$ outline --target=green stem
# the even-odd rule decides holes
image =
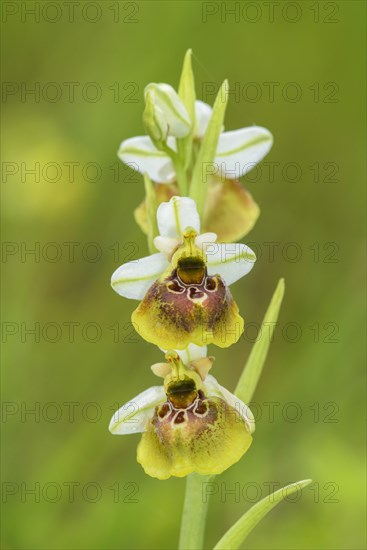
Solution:
[[[177,163],[175,165],[176,172],[178,185],[181,195],[182,196],[187,196],[188,191],[188,187],[187,174],[185,169],[180,160],[181,159],[177,159]]]
[[[181,196],[187,196],[188,188],[187,173],[184,164],[184,159],[181,158],[179,153],[170,148],[166,143],[161,143],[159,148],[167,154],[171,159],[174,165],[176,173],[178,186],[181,194]]]
[[[157,224],[157,215],[156,215],[158,206],[157,201],[156,194],[153,182],[150,179],[146,172],[144,175],[144,180],[146,196],[147,225],[148,232],[147,235],[148,248],[151,255],[157,252],[157,250],[154,245],[154,237],[159,234]]]
[[[179,550],[202,550],[203,546],[206,519],[208,503],[208,495],[203,493],[203,483],[209,483],[213,476],[203,476],[192,472],[187,478],[185,498],[180,531]]]

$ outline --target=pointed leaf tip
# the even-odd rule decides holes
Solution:
[[[193,137],[196,123],[195,118],[195,104],[196,98],[194,74],[193,74],[191,58],[192,58],[192,50],[188,49],[186,52],[183,63],[178,90],[179,95],[186,108],[191,121],[191,132],[185,137],[177,141],[178,151],[185,171],[187,169],[191,161]]]
[[[264,517],[281,501],[288,496],[302,489],[312,482],[312,479],[306,479],[288,485],[276,491],[258,502],[253,506],[227,531],[214,548],[214,550],[238,550],[249,534]]]

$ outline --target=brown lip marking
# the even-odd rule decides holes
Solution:
[[[185,414],[183,410],[181,410],[175,417],[173,421],[175,425],[176,424],[180,424],[184,422],[185,422]]]
[[[201,397],[197,396],[195,400],[188,406],[177,406],[169,400],[161,405],[157,407],[152,421],[156,428],[160,424],[175,426],[173,425],[185,424],[189,425],[198,421],[203,422],[204,418],[207,418],[201,428],[203,430],[207,424],[212,424],[216,421],[218,412],[217,407],[210,398],[205,398],[203,392],[199,390]]]
[[[167,284],[167,288],[170,292],[175,293],[182,294],[184,291],[185,293],[185,287],[180,285],[178,280],[174,280],[168,283]]]
[[[204,275],[200,278],[200,282],[195,282],[183,281],[179,274],[179,270],[175,269],[169,277],[169,281],[166,283],[166,287],[169,292],[182,295],[186,292],[186,298],[192,301],[199,300],[202,302],[206,300],[208,296],[207,292],[214,292],[218,290],[218,280],[214,277],[207,276],[206,268],[204,271]]]
[[[238,309],[227,286],[219,275],[209,276],[205,272],[205,276],[200,284],[185,284],[179,277],[176,268],[170,273],[154,282],[147,292],[143,300],[133,314],[133,321],[136,325],[138,332],[147,340],[153,342],[163,348],[183,349],[191,342],[201,346],[212,342],[222,347],[227,347],[241,336],[227,338],[226,334],[233,334],[237,326],[242,320],[238,313]]]

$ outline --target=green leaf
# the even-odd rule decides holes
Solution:
[[[192,56],[192,50],[190,49],[186,52],[183,64],[178,91],[179,95],[185,106],[192,123],[192,128],[189,134],[185,138],[177,140],[178,152],[184,169],[186,170],[190,165],[192,153],[192,145],[195,128],[195,102],[196,98],[195,87],[195,83],[191,60]]]
[[[225,79],[217,95],[213,108],[213,112],[201,145],[193,171],[190,192],[190,197],[196,201],[198,211],[202,219],[208,184],[208,178],[206,171],[207,166],[214,161],[220,134],[221,132],[228,100],[228,81]]]
[[[286,486],[266,497],[257,503],[249,510],[227,531],[214,548],[214,550],[235,550],[239,548],[249,534],[254,528],[264,517],[272,509],[287,496],[300,490],[313,481],[310,479],[306,479]]]
[[[262,323],[258,339],[252,349],[234,393],[245,403],[250,403],[260,377],[264,365],[275,328],[284,294],[285,286],[284,279],[280,279],[272,298]]]
[[[144,175],[144,180],[146,196],[147,223],[148,234],[147,235],[149,252],[152,254],[157,252],[153,241],[154,237],[158,235],[157,216],[157,201],[156,194],[153,182],[150,179],[146,172]]]

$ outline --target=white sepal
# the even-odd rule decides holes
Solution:
[[[256,255],[249,247],[241,243],[226,243],[222,244],[215,243],[207,245],[206,249],[207,267],[209,275],[220,275],[228,286],[250,272],[256,260]]]
[[[144,432],[148,421],[153,417],[155,407],[161,403],[165,402],[166,398],[163,386],[154,386],[149,388],[125,404],[114,413],[109,425],[109,429],[111,433],[121,435]]]
[[[195,201],[191,198],[185,197],[173,196],[169,202],[164,202],[159,205],[157,212],[157,219],[160,236],[165,237],[181,239],[185,229],[189,226],[194,228],[200,234],[200,219],[196,207]]]
[[[215,158],[215,164],[218,168],[221,175],[229,179],[237,179],[248,172],[265,157],[272,147],[273,140],[273,136],[267,129],[257,126],[253,126],[223,133],[220,136]]]
[[[132,261],[122,265],[113,273],[111,280],[111,286],[116,292],[122,296],[133,299],[142,300],[150,286],[159,278],[169,265],[168,261],[165,255],[161,253],[156,253],[138,260]]]
[[[132,169],[137,171],[142,174],[147,173],[152,180],[159,183],[172,183],[176,178],[174,167],[172,161],[163,151],[159,151],[154,145],[148,136],[137,136],[126,140],[122,142],[118,151],[119,158]],[[173,150],[176,146],[174,138],[168,138],[167,143]]]

